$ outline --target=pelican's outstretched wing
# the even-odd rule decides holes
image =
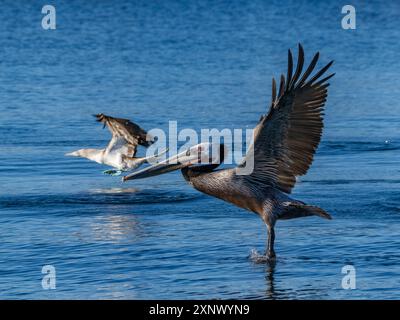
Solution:
[[[153,138],[148,135],[146,131],[136,124],[127,119],[117,118],[112,117],[101,114],[94,115],[98,122],[103,122],[105,127],[106,124],[112,134],[112,138],[108,145],[106,150],[109,152],[114,152],[118,150],[123,154],[132,157],[136,154],[137,146],[140,145],[147,147],[151,145],[154,141]]]
[[[304,52],[302,47],[299,43],[299,50],[297,66],[293,75],[293,61],[291,51],[288,51],[288,64],[287,77],[281,76],[279,90],[277,94],[275,79],[272,80],[272,102],[268,114],[262,116],[254,131],[254,141],[242,163],[239,168],[245,166],[247,161],[254,160],[254,169],[251,174],[243,177],[262,184],[271,185],[289,194],[296,181],[296,177],[305,174],[313,161],[313,156],[320,141],[323,125],[323,110],[327,95],[328,81],[334,74],[321,79],[323,75],[333,63],[333,60],[311,77],[310,76],[319,58],[319,52],[315,55],[306,71],[302,73],[304,61]]]

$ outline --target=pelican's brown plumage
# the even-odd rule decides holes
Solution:
[[[206,144],[201,144],[192,148],[185,154],[178,155],[178,163],[169,165],[168,161],[126,176],[124,180],[136,179],[163,173],[180,168],[186,180],[196,189],[210,195],[232,203],[240,207],[257,213],[267,225],[268,233],[267,256],[271,259],[275,258],[274,245],[275,234],[274,227],[277,220],[286,219],[316,215],[327,219],[331,219],[330,215],[319,207],[306,204],[289,196],[298,176],[304,175],[312,163],[314,154],[320,141],[323,127],[323,111],[327,96],[328,81],[334,74],[323,77],[333,61],[311,76],[319,57],[319,52],[314,57],[307,68],[303,73],[304,57],[303,49],[300,44],[296,69],[293,73],[293,60],[291,50],[288,51],[288,68],[286,78],[282,74],[278,91],[274,78],[272,82],[272,100],[268,113],[262,116],[254,131],[254,140],[242,163],[238,167],[219,170],[215,170],[218,164],[197,165],[193,166],[195,159],[203,157]],[[255,164],[253,169],[248,175],[241,172],[249,162]],[[226,153],[224,146],[220,144],[220,163]]]

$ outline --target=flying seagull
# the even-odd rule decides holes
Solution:
[[[101,113],[96,115],[95,116],[97,121],[103,123],[103,127],[107,126],[113,136],[105,149],[82,149],[66,154],[66,156],[73,156],[86,158],[93,161],[110,166],[117,170],[108,170],[104,171],[105,174],[118,175],[123,171],[127,171],[132,170],[145,163],[153,161],[162,154],[166,152],[166,150],[154,156],[146,157],[135,157],[138,145],[148,147],[155,142],[154,138],[147,134],[147,132],[139,126],[129,120],[120,118],[115,118]]]
[[[174,170],[181,169],[183,176],[193,187],[202,192],[221,199],[258,214],[266,224],[268,235],[266,255],[269,261],[275,261],[274,241],[275,237],[274,226],[278,220],[290,219],[309,216],[317,216],[328,219],[332,218],[327,212],[316,206],[307,204],[289,196],[296,182],[296,177],[306,174],[313,160],[314,154],[320,141],[323,125],[323,111],[327,96],[328,81],[334,74],[323,77],[333,61],[311,76],[319,57],[317,52],[303,74],[304,54],[303,47],[299,45],[297,66],[293,74],[293,60],[291,50],[288,51],[288,66],[286,78],[281,75],[279,89],[278,94],[276,83],[272,78],[272,100],[268,113],[262,116],[254,131],[254,140],[241,164],[234,168],[216,170],[226,154],[226,148],[223,144],[219,144],[219,155],[210,153],[211,143],[204,143],[193,147],[184,152],[157,164],[130,174],[124,177],[123,181],[149,177]],[[247,162],[252,162],[255,166],[249,174],[240,174]],[[208,164],[201,164],[207,158]],[[216,156],[220,157],[217,162]]]

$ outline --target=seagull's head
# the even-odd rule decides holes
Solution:
[[[93,149],[81,149],[68,153],[66,153],[65,156],[69,156],[86,158],[95,161],[99,161],[101,156],[103,152],[103,150]]]
[[[81,153],[83,149],[81,149],[79,150],[67,153],[65,153],[65,157],[66,156],[81,157]]]

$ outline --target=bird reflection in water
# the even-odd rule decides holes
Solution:
[[[276,260],[267,261],[265,273],[266,272],[265,278],[266,280],[266,299],[270,299],[272,300],[276,299],[275,289],[274,282],[274,276],[275,272]]]

